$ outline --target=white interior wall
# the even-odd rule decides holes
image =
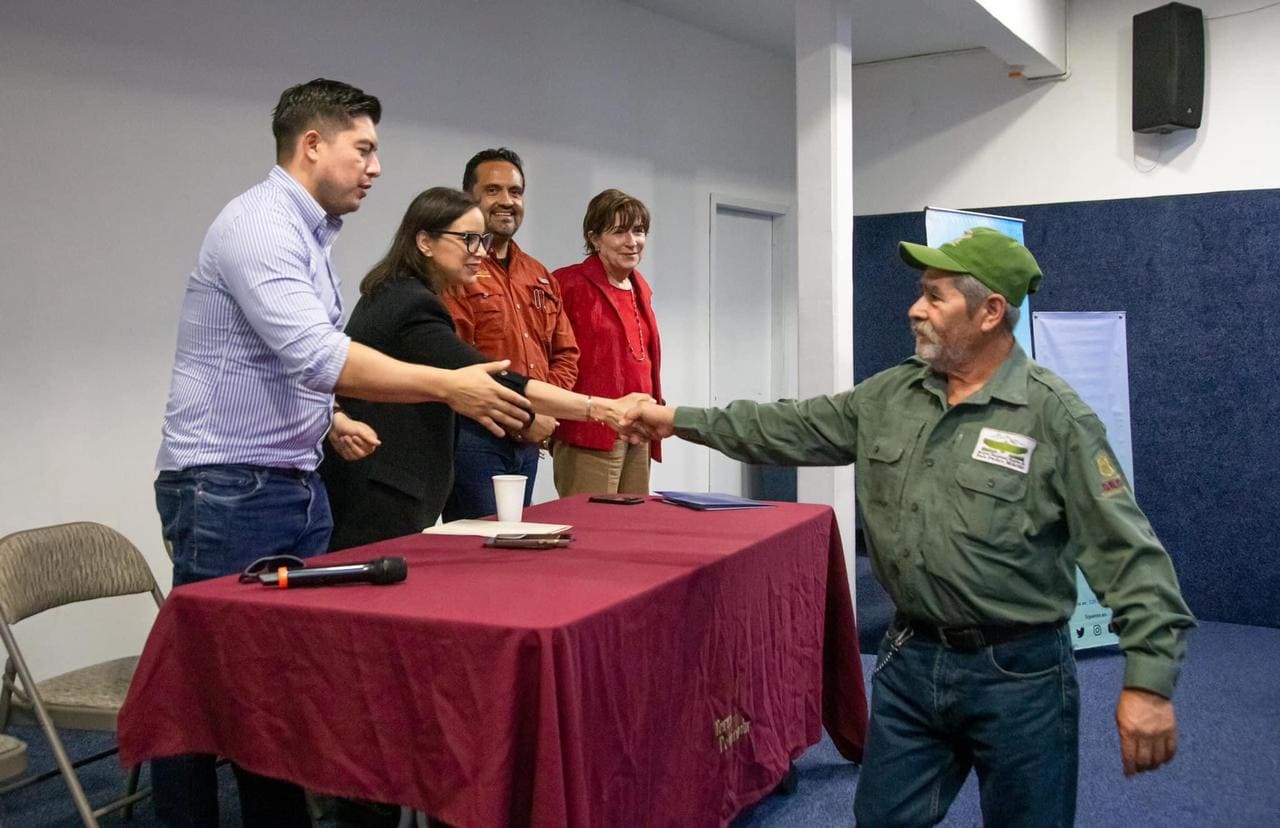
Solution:
[[[581,0],[471,4],[392,0],[356,10],[335,1],[227,4],[11,0],[0,7],[0,327],[0,416],[9,428],[8,464],[0,479],[0,532],[73,519],[103,520],[136,540],[164,582],[168,576],[149,488],[182,288],[203,232],[225,201],[263,177],[271,161],[268,111],[282,87],[320,74],[350,80],[384,99],[384,177],[343,232],[335,257],[352,303],[358,278],[381,251],[409,198],[426,185],[457,183],[464,160],[478,147],[506,143],[525,155],[529,177],[528,217],[518,239],[551,268],[578,259],[580,213],[590,195],[609,185],[635,193],[653,208],[655,227],[643,269],[653,282],[665,346],[664,385],[671,401],[698,404],[706,400],[708,192],[790,204],[795,177],[794,70],[789,62],[687,27],[631,5]],[[1280,83],[1280,12],[1272,10],[1207,23],[1206,103],[1200,131],[1137,137],[1129,130],[1131,17],[1154,0],[1072,0],[1069,24],[1070,80],[1040,85],[1008,80],[1002,62],[986,54],[919,59],[854,69],[854,199],[858,213],[1114,198],[1280,186],[1280,159],[1271,146],[1280,118],[1270,100]],[[20,626],[20,640],[42,650],[34,665],[39,676],[101,656],[136,651],[151,617],[143,598],[122,610],[86,604]],[[654,485],[696,487],[705,483],[703,450],[673,442]],[[1254,0],[1201,0],[1209,17],[1252,8]],[[64,629],[87,618],[93,625],[69,638]]]
[[[170,571],[160,541],[151,485],[183,287],[205,229],[225,202],[265,176],[274,157],[268,115],[282,88],[321,75],[353,83],[382,98],[383,175],[358,213],[350,216],[334,251],[350,308],[362,273],[382,253],[411,196],[430,185],[458,186],[464,161],[478,148],[504,144],[523,154],[528,178],[527,217],[517,241],[551,268],[581,259],[580,218],[591,195],[615,185],[648,203],[655,221],[642,270],[651,281],[664,342],[664,391],[676,403],[703,404],[707,398],[709,192],[788,204],[794,188],[794,71],[790,62],[627,4],[589,0],[467,2],[391,0],[356,6],[334,0],[225,4],[131,0],[9,0],[0,7],[0,325],[0,420],[10,429],[0,480],[0,532],[70,520],[97,520],[118,528],[139,545],[166,587]],[[139,649],[152,615],[140,598],[124,607],[98,602],[57,611],[18,626],[38,676]],[[674,441],[654,475],[655,487],[697,488],[706,484],[706,450]],[[550,492],[548,468],[540,494]]]
[[[986,52],[907,60],[855,68],[853,83],[854,121],[854,199],[858,214],[910,211],[929,205],[964,207],[1060,202],[1280,187],[1280,158],[1274,139],[1280,131],[1280,111],[1273,102],[1280,85],[1280,7],[1206,23],[1206,90],[1201,129],[1162,136],[1134,135],[1130,127],[1132,15],[1160,4],[1154,0],[1071,0],[1068,16],[1070,78],[1061,82],[1028,83],[1007,78],[1004,64]],[[1253,0],[1202,0],[1196,4],[1210,17],[1261,6]]]

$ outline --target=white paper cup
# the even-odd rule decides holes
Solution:
[[[527,480],[526,475],[495,475],[492,479],[498,520],[502,522],[519,522],[521,518]]]

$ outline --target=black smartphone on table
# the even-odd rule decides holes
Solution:
[[[529,534],[498,534],[486,541],[485,546],[496,548],[548,549],[566,547],[572,542],[572,536],[567,534]]]
[[[587,502],[620,505],[635,505],[645,502],[646,498],[642,496],[617,494],[604,494],[590,496]]]

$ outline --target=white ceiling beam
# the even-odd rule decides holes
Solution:
[[[1015,70],[1020,70],[1026,78],[1062,75],[1068,70],[1066,45],[1067,21],[1067,0],[924,0],[930,7],[975,42],[979,43]]]

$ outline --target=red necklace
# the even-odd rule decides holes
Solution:
[[[635,316],[637,333],[639,341],[638,347],[632,344],[631,338],[627,335],[627,347],[633,359],[643,362],[648,358],[644,338],[644,324],[638,306],[634,282],[633,282],[630,290],[615,285],[615,290],[624,291],[629,295],[633,312]]]

